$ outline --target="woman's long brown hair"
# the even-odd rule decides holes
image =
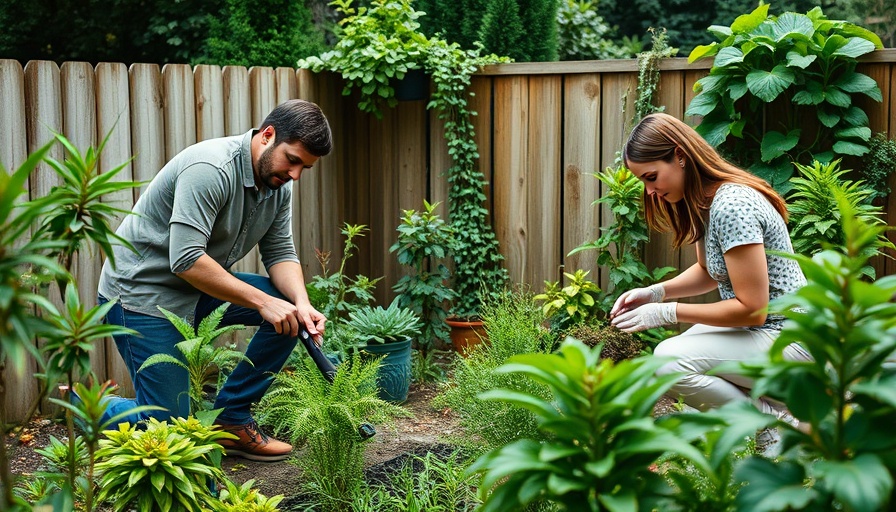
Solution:
[[[733,183],[748,186],[763,194],[786,221],[787,209],[785,201],[766,181],[728,162],[691,127],[674,117],[664,113],[656,113],[644,117],[633,129],[623,149],[624,162],[644,163],[657,161],[672,162],[676,159],[676,149],[684,158],[684,183],[683,200],[676,203],[669,203],[655,196],[648,196],[646,188],[643,197],[646,221],[651,228],[661,232],[674,232],[673,244],[676,248],[702,239],[705,233],[704,213],[708,211],[718,187],[724,183]]]

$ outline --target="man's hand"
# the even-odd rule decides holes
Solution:
[[[612,325],[625,332],[631,333],[675,323],[677,323],[677,302],[670,302],[666,303],[650,303],[644,304],[630,311],[620,314],[613,318]]]
[[[321,346],[325,329],[326,317],[309,304],[306,306],[297,305],[298,317],[312,338],[315,344],[319,347]]]
[[[298,308],[293,304],[287,301],[279,299],[275,297],[270,297],[258,310],[264,320],[273,325],[277,334],[288,334],[297,338],[300,327],[303,323],[299,314]]]

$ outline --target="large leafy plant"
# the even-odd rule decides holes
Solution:
[[[578,340],[567,339],[556,354],[532,354],[515,356],[496,371],[503,374],[523,375],[546,386],[550,390],[551,398],[510,390],[495,390],[482,394],[483,399],[511,403],[534,413],[547,439],[540,441],[524,438],[484,454],[468,470],[483,474],[480,494],[484,499],[483,512],[502,510],[520,510],[530,503],[542,500],[555,502],[570,510],[652,510],[662,504],[667,488],[662,477],[649,469],[659,456],[668,452],[682,456],[697,465],[707,466],[701,453],[670,430],[654,423],[652,413],[654,404],[678,380],[677,374],[655,377],[655,371],[667,361],[656,358],[639,358],[614,365],[609,359],[599,360],[600,346],[590,349]]]
[[[708,57],[715,57],[709,75],[695,83],[696,94],[685,115],[704,116],[696,130],[713,146],[719,146],[734,161],[767,180],[781,192],[789,191],[793,161],[807,163],[813,159],[830,162],[838,155],[860,156],[867,152],[871,133],[868,116],[855,102],[855,95],[863,94],[877,101],[883,100],[876,81],[856,70],[857,58],[882,47],[880,39],[872,32],[847,22],[828,20],[818,6],[805,14],[789,12],[777,16],[769,15],[769,5],[763,4],[750,13],[738,17],[731,26],[713,26],[708,29],[719,41],[696,47],[689,56],[689,62]]]
[[[590,271],[579,269],[572,273],[564,272],[564,276],[570,283],[561,288],[559,282],[545,281],[545,292],[532,297],[536,301],[544,301],[542,311],[545,317],[550,320],[553,329],[562,330],[577,324],[582,324],[602,319],[604,311],[600,306],[599,297],[601,290],[596,284],[586,278]]]
[[[142,511],[201,511],[203,502],[213,499],[210,494],[209,479],[219,479],[224,477],[219,465],[213,462],[212,453],[219,458],[224,450],[217,440],[236,437],[194,419],[175,419],[163,422],[150,418],[144,427],[121,423],[117,430],[107,430],[97,453],[98,460],[97,469],[102,473],[99,498],[111,501],[112,509],[117,512],[135,507]]]
[[[887,276],[870,283],[864,279],[863,270],[867,263],[867,251],[888,227],[861,221],[841,193],[839,202],[845,237],[844,250],[828,249],[813,256],[794,255],[809,283],[797,291],[773,301],[770,308],[790,318],[770,351],[770,363],[745,366],[747,375],[755,379],[754,396],[766,396],[785,402],[793,416],[807,425],[809,429],[798,429],[782,423],[784,449],[781,462],[776,464],[761,458],[748,459],[737,471],[738,479],[751,482],[738,496],[739,510],[889,510],[892,506],[896,468],[896,439],[890,434],[896,418],[896,401],[893,396],[896,374],[887,361],[896,349],[896,276]],[[799,343],[812,355],[812,361],[794,362],[784,360],[783,351],[791,343]]]

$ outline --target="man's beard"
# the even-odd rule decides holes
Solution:
[[[263,152],[258,161],[258,171],[259,181],[267,188],[271,190],[276,190],[290,180],[284,179],[276,175],[273,169],[273,156],[272,151],[275,146],[271,146]]]

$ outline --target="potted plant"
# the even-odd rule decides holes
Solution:
[[[342,94],[349,95],[354,88],[360,90],[359,108],[363,111],[375,114],[378,118],[383,117],[380,108],[396,106],[398,99],[395,92],[408,95],[408,99],[423,99],[428,82],[423,75],[429,47],[433,42],[419,31],[419,23],[415,20],[425,14],[412,8],[410,0],[373,0],[369,7],[352,8],[352,0],[334,0],[331,4],[344,17],[339,23],[338,41],[333,49],[318,56],[312,56],[298,61],[298,67],[310,69],[315,72],[326,70],[340,73],[347,82]],[[406,79],[425,89],[423,94],[407,91],[409,84],[401,82]]]
[[[380,392],[380,398],[392,402],[398,403],[406,401],[411,379],[411,344],[414,337],[420,335],[422,324],[419,318],[412,310],[399,306],[396,299],[386,308],[379,306],[364,306],[350,313],[345,325],[355,332],[362,352],[378,356],[384,356],[380,366],[377,381]]]

